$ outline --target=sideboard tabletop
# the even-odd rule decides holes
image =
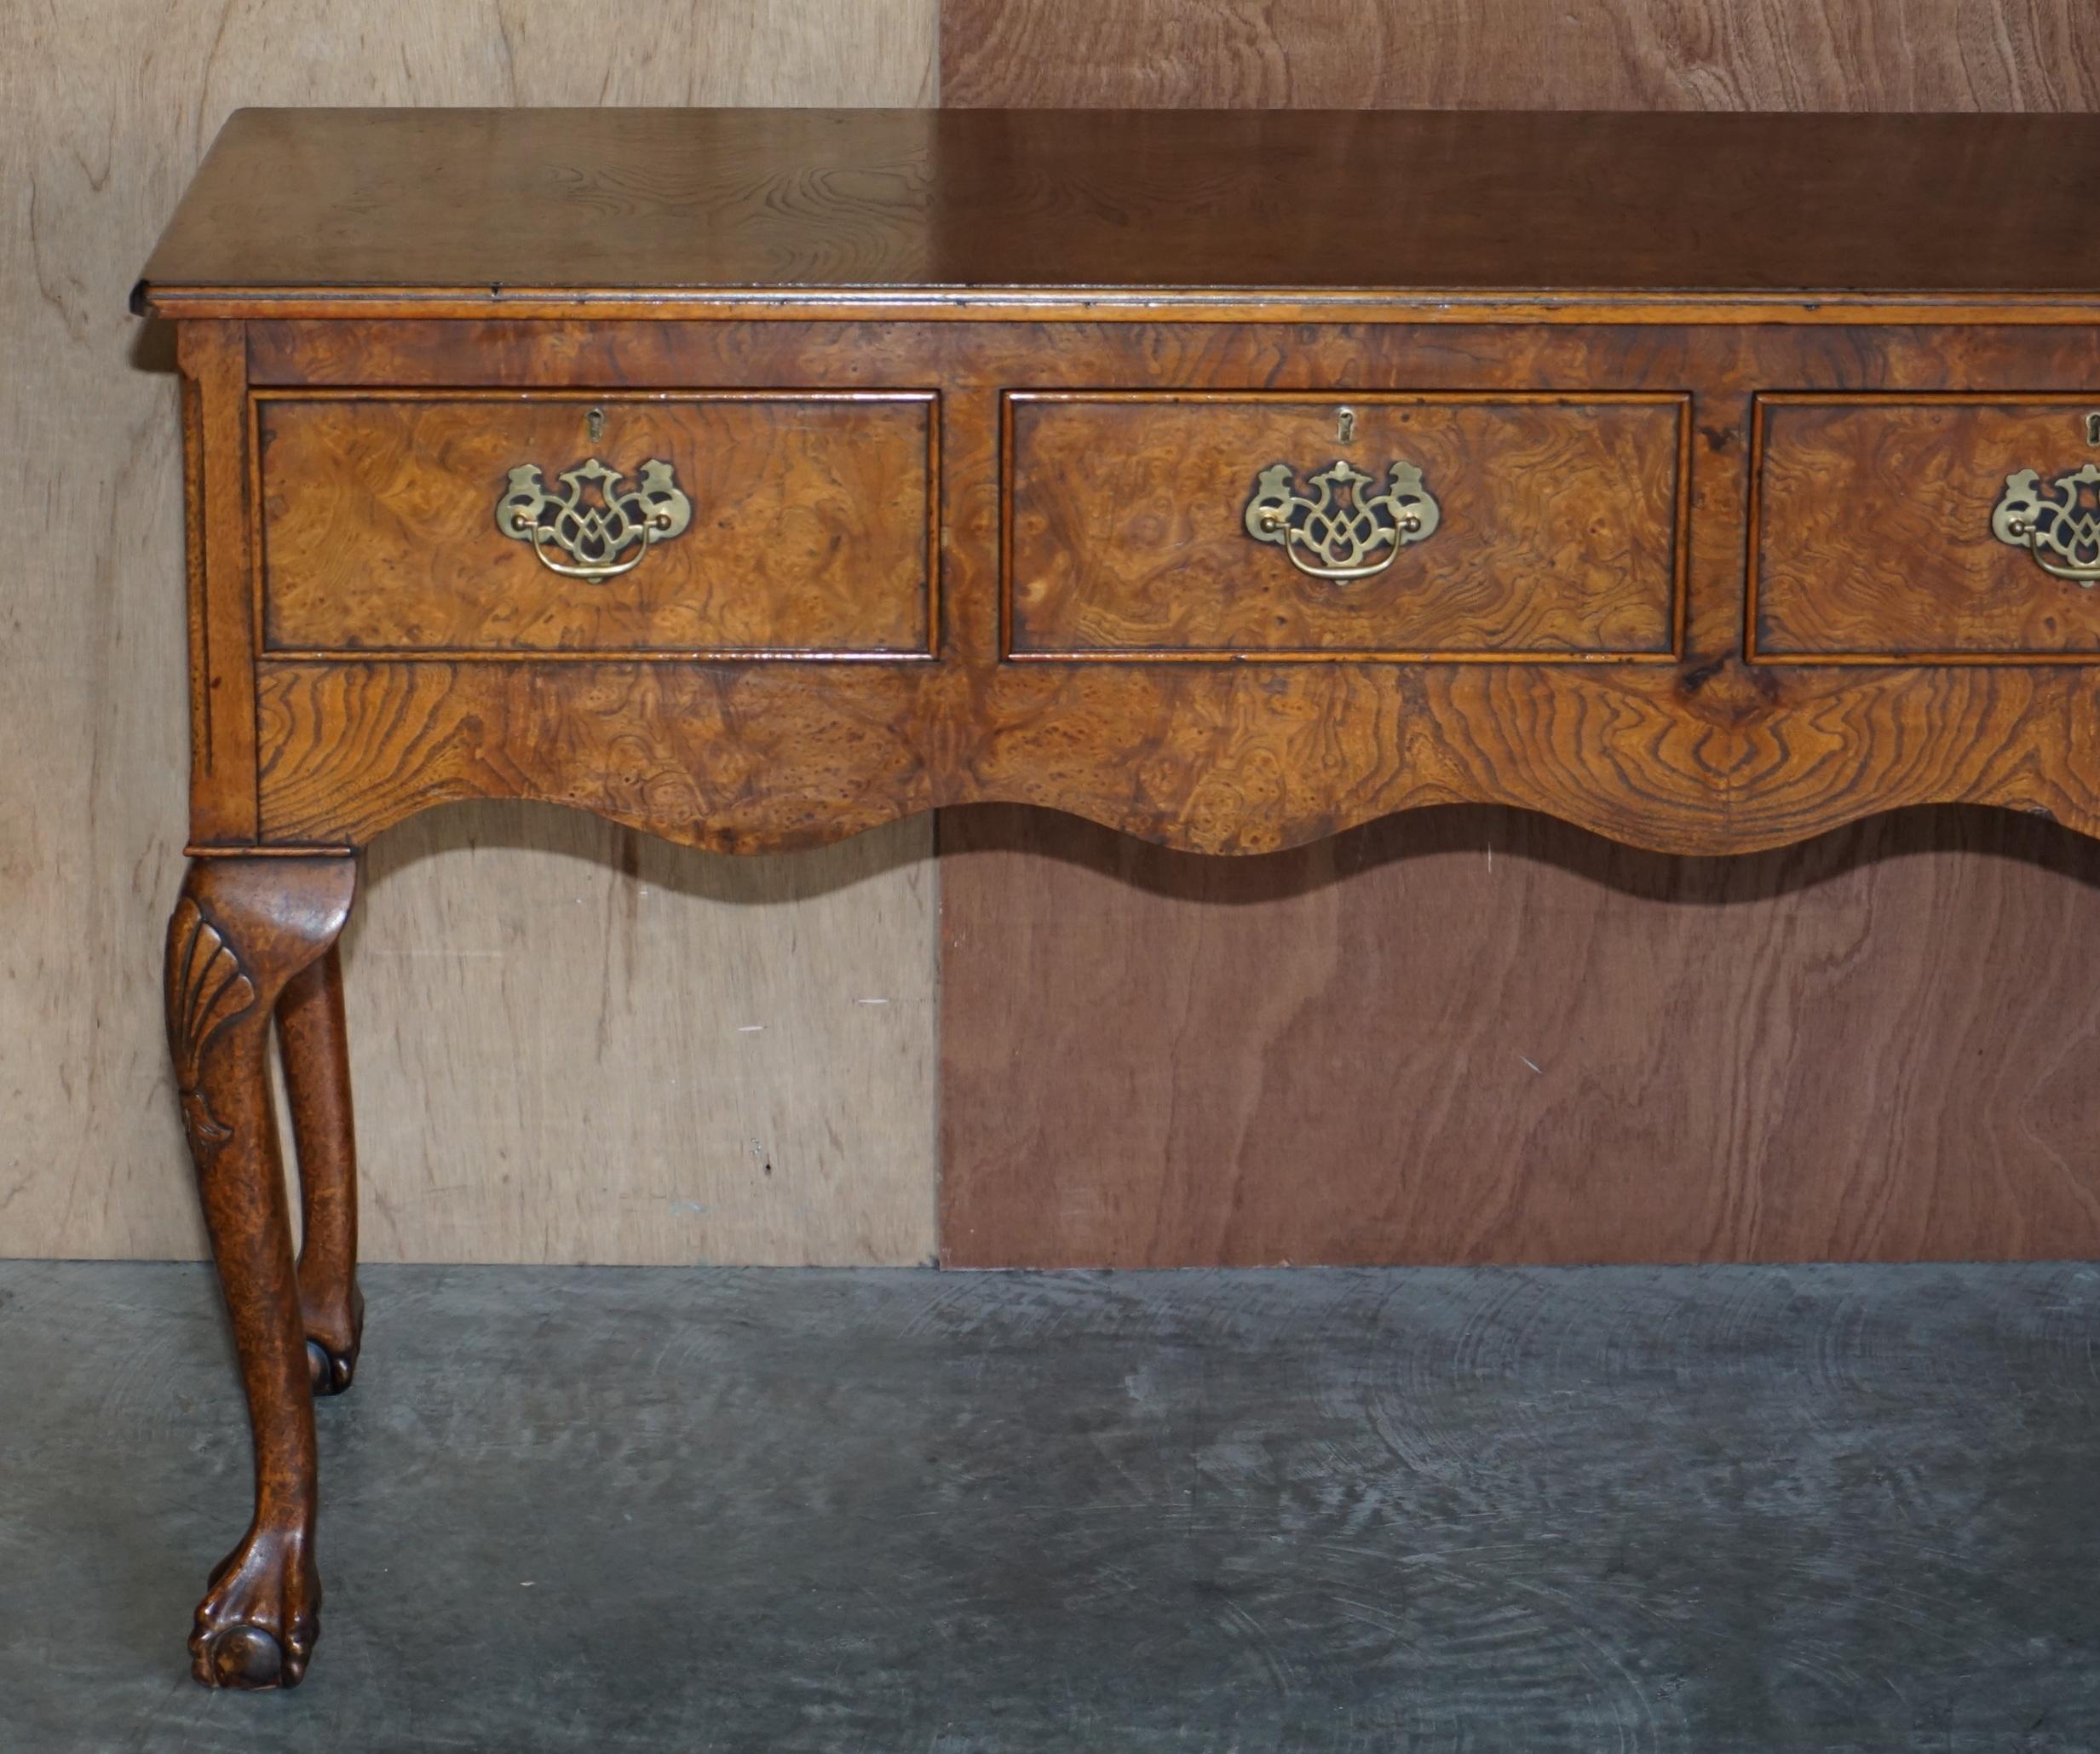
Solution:
[[[163,315],[369,314],[377,293],[395,306],[471,304],[525,314],[536,301],[660,302],[666,314],[733,296],[797,315],[813,297],[880,293],[952,308],[989,290],[1113,313],[1127,293],[1149,311],[1177,294],[1297,290],[1438,302],[1510,294],[1771,297],[2097,296],[2100,241],[2075,219],[2100,181],[2100,117],[1441,112],[256,109],[236,113],[218,138],[145,271],[137,302]]]

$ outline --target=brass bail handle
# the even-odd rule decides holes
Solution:
[[[676,485],[671,463],[660,459],[647,459],[635,472],[633,481],[594,457],[557,476],[564,492],[550,492],[537,464],[521,464],[510,469],[494,511],[498,529],[506,538],[529,543],[540,564],[561,576],[598,582],[632,571],[654,545],[674,538],[688,528],[692,503]]]
[[[1383,492],[1372,492],[1376,480],[1341,458],[1330,468],[1309,478],[1302,492],[1292,465],[1279,462],[1262,469],[1244,513],[1245,527],[1253,540],[1280,545],[1295,568],[1309,578],[1348,583],[1376,576],[1391,567],[1403,547],[1427,539],[1441,522],[1441,508],[1424,485],[1419,468],[1399,459],[1389,464]],[[1352,411],[1343,409],[1338,428],[1354,428]]]
[[[653,515],[645,527],[643,539],[626,560],[616,562],[568,564],[555,560],[548,551],[548,543],[560,541],[555,532],[535,523],[529,532],[535,556],[546,569],[564,576],[595,581],[606,579],[628,572],[640,563],[659,530],[668,527],[668,520],[661,515]]]
[[[2045,572],[2089,589],[2100,583],[2100,463],[2089,463],[2055,477],[2045,487],[2037,469],[2021,469],[2010,474],[1991,516],[1992,532],[1999,541],[2026,549]],[[2084,429],[2088,444],[2100,447],[2100,411],[2084,416]]]

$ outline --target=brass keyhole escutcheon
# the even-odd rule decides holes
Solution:
[[[1344,406],[1338,411],[1337,440],[1340,443],[1345,445],[1352,442],[1356,417],[1354,409]],[[2095,416],[2094,419],[2100,420],[2100,416]]]
[[[594,406],[587,411],[585,422],[588,441],[594,447],[601,443],[605,424],[605,416],[602,408]]]
[[[2100,411],[2092,411],[2085,416],[2085,426],[2086,439],[2089,446],[2100,446]]]

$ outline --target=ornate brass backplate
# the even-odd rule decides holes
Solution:
[[[1309,494],[1298,492],[1295,473],[1288,463],[1277,463],[1262,470],[1244,514],[1247,533],[1257,541],[1281,545],[1295,567],[1309,577],[1346,582],[1373,576],[1390,566],[1403,546],[1426,539],[1438,527],[1440,506],[1424,486],[1419,468],[1398,460],[1389,465],[1384,492],[1372,494],[1374,479],[1343,459],[1309,480]]]
[[[537,464],[513,467],[496,508],[497,527],[507,538],[530,542],[542,565],[565,576],[600,581],[625,572],[639,563],[652,545],[676,537],[688,526],[693,511],[689,499],[676,485],[670,463],[653,458],[642,463],[632,486],[623,475],[595,457],[558,476],[567,492],[549,494]],[[570,557],[567,562],[553,558],[550,549]]]
[[[2044,570],[2089,589],[2100,581],[2100,464],[2089,463],[2056,478],[2045,490],[2035,469],[2011,473],[1991,518],[1993,532],[2001,543],[2028,549]]]

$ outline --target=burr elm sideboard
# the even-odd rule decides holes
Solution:
[[[457,798],[546,799],[725,853],[793,848],[949,803],[1027,801],[1209,854],[1286,848],[1407,807],[1470,799],[1532,808],[1643,847],[1709,854],[1772,847],[1898,804],[1967,800],[2100,825],[2100,250],[2082,216],[2100,180],[2100,118],[1259,113],[275,111],[229,121],[145,272],[136,308],[178,324],[188,534],[192,862],[169,929],[165,998],[176,1083],[235,1338],[255,1441],[255,1520],[210,1582],[190,1643],[200,1681],[251,1688],[296,1683],[318,1636],[315,1397],[349,1387],[360,1341],[350,1103],[337,955],[360,846],[412,813]],[[305,1231],[296,1260],[264,1060],[274,1017],[294,1130]]]

